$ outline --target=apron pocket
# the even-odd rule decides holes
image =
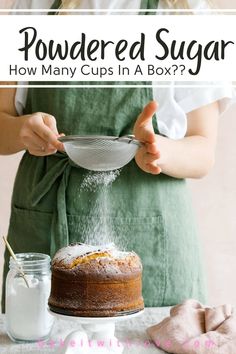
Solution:
[[[8,236],[13,249],[16,252],[36,252],[50,254],[51,225],[52,221],[52,214],[50,213],[20,208],[13,206],[12,209],[10,224]]]
[[[109,242],[113,241],[118,246],[128,251],[135,251],[141,258],[143,266],[143,295],[146,306],[162,306],[164,299],[166,283],[167,254],[166,245],[166,239],[164,229],[164,223],[161,215],[159,215],[146,217],[138,216],[123,217],[125,216],[113,217],[108,216],[102,220],[111,228],[113,235],[108,241]],[[70,238],[70,242],[87,242],[94,243],[93,236],[89,240],[89,235],[82,230],[88,230],[88,224],[97,225],[101,223],[101,219],[97,217],[72,215],[68,215],[68,225]]]

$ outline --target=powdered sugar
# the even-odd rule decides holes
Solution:
[[[108,257],[110,257],[116,259],[121,259],[126,257],[129,255],[136,254],[133,252],[127,252],[119,251],[113,243],[105,245],[96,245],[98,246],[89,245],[81,243],[76,243],[78,244],[72,244],[59,250],[54,257],[53,261],[59,262],[63,262],[65,265],[69,265],[72,262],[77,258],[86,256],[97,253],[104,253],[104,252],[108,253]]]
[[[75,259],[86,255],[95,253],[100,252],[104,252],[109,251],[107,252],[112,252],[112,250],[116,248],[114,244],[102,245],[95,245],[97,246],[79,243],[77,244],[73,244],[63,248],[59,250],[56,254],[54,258],[54,261],[62,261],[66,264],[70,263]]]
[[[9,334],[16,339],[25,341],[36,341],[47,336],[49,333],[53,323],[53,319],[49,314],[47,310],[47,302],[50,292],[51,283],[50,278],[45,276],[40,279],[36,279],[33,275],[26,274],[26,278],[30,286],[31,287],[27,288],[22,278],[16,278],[12,279],[11,289],[9,286],[6,298],[6,319],[8,335]]]
[[[86,190],[94,191],[98,189],[99,187],[104,189],[113,183],[119,175],[120,174],[120,170],[114,170],[116,171],[100,172],[89,172],[85,177],[81,185],[81,189]]]
[[[85,193],[88,191],[93,193],[88,193],[88,195],[92,196],[91,200],[90,209],[87,211],[88,215],[87,222],[80,226],[82,230],[83,236],[83,242],[87,244],[96,245],[104,245],[114,242],[116,238],[113,227],[112,218],[110,217],[111,213],[110,196],[110,189],[112,188],[112,184],[120,174],[120,170],[114,170],[116,171],[100,172],[89,172],[85,177],[81,185],[80,190],[81,192]]]

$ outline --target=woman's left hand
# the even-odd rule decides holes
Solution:
[[[137,139],[144,143],[144,144],[138,151],[135,157],[136,162],[139,167],[145,172],[157,175],[161,173],[161,169],[158,165],[158,161],[160,157],[160,151],[158,150],[158,146],[157,137],[154,131],[152,123],[152,118],[157,110],[158,106],[155,101],[151,101],[150,103],[146,105],[144,109],[137,119],[137,120],[134,126],[133,133]]]

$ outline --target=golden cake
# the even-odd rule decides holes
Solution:
[[[144,305],[142,295],[142,265],[139,257],[133,252],[126,252],[118,251],[113,245],[101,246],[92,246],[78,243],[63,248],[58,251],[52,261],[52,276],[51,293],[49,299],[49,306],[52,311],[58,313],[71,316],[100,317],[118,316],[124,314],[134,313],[143,309]]]

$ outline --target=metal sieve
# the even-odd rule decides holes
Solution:
[[[134,157],[139,147],[141,147],[142,143],[134,138],[131,134],[127,136],[120,137],[108,136],[68,136],[60,137],[58,141],[63,142],[66,153],[75,164],[86,169],[96,171],[109,171],[118,169],[129,163]]]

